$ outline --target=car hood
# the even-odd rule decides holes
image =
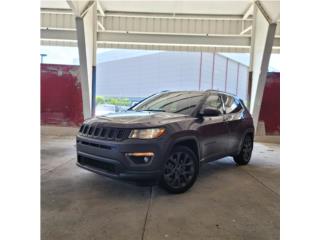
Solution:
[[[101,116],[99,116],[89,119],[85,122],[90,124],[95,123],[105,123],[109,125],[119,126],[124,126],[128,127],[133,126],[142,127],[159,126],[174,122],[182,121],[188,119],[192,118],[191,116],[180,114],[164,112],[142,111],[125,111],[127,112],[113,113],[108,114]]]

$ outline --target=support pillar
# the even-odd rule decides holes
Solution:
[[[275,34],[276,27],[276,23],[272,23],[264,10],[259,2],[255,2],[255,9],[254,11],[255,19],[253,27],[252,39],[251,54],[250,70],[249,76],[251,77],[251,81],[249,81],[251,88],[249,99],[250,99],[250,111],[252,115],[254,123],[255,128],[257,128],[261,105],[266,79],[269,63],[270,58],[272,51],[273,42]]]
[[[80,70],[81,85],[82,93],[83,113],[84,119],[94,116],[95,112],[95,96],[96,88],[95,90],[96,74],[96,54],[97,22],[97,10],[96,1],[67,1],[73,12],[75,16],[78,45],[79,54]]]

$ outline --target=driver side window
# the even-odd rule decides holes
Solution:
[[[206,108],[210,108],[218,110],[223,114],[223,105],[220,97],[218,96],[220,95],[212,94],[206,99],[206,100],[204,104],[203,109]]]
[[[243,109],[242,108],[241,104],[232,97],[231,96],[223,95],[222,97],[224,102],[226,113],[227,114],[231,113],[230,114],[239,112]]]

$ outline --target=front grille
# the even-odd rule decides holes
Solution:
[[[109,127],[104,125],[104,124],[95,123],[93,124],[83,124],[80,129],[79,132],[80,135],[99,139],[105,139],[111,141],[121,141],[125,139],[129,136],[131,130],[129,129],[119,128]]]
[[[107,172],[116,174],[116,169],[114,165],[114,164],[109,163],[92,159],[87,157],[82,156],[78,156],[78,162],[82,165],[95,168],[98,169],[100,169]]]
[[[93,146],[99,148],[110,150],[111,148],[112,147],[100,144],[90,142],[84,141],[82,141],[78,140],[77,143],[78,143],[89,146]]]

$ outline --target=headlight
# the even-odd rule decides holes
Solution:
[[[136,129],[132,130],[129,136],[129,138],[144,139],[152,139],[157,138],[161,136],[165,133],[165,128],[151,128],[149,129]]]

